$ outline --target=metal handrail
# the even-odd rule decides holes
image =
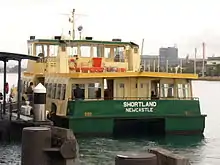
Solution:
[[[153,98],[149,97],[102,97],[100,98],[83,98],[83,100],[109,100],[107,99],[112,100],[118,99],[129,100],[167,100],[171,99],[176,100],[199,100],[199,98],[197,97],[157,97]],[[70,101],[73,100],[74,102],[75,98],[71,99],[72,98],[67,99]]]

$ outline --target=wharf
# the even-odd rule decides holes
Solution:
[[[206,76],[208,77],[200,77],[196,80],[205,81],[220,81],[220,76],[212,76],[214,77],[210,76]]]
[[[13,113],[11,114],[11,118],[10,120],[10,115],[6,110],[6,114],[2,114],[0,120],[0,140],[5,141],[10,141],[11,139],[15,140],[19,140],[20,141],[22,137],[22,131],[24,127],[38,126],[49,125],[53,125],[53,123],[52,122],[48,120],[49,121],[43,121],[39,122],[33,121],[33,118],[27,116],[21,115],[20,114],[20,119],[17,119],[17,113]]]

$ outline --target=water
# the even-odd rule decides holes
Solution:
[[[216,165],[220,164],[220,131],[219,133],[220,127],[219,113],[220,102],[218,98],[218,92],[220,92],[220,82],[213,82],[195,81],[193,83],[194,91],[194,95],[199,97],[200,99],[202,113],[204,113],[208,115],[206,122],[206,126],[204,134],[204,140],[200,137],[194,136],[170,136],[165,138],[161,138],[155,137],[150,139],[145,138],[141,139],[128,139],[124,140],[120,139],[117,140],[108,138],[83,138],[78,139],[80,150],[80,160],[82,165],[110,165],[114,164],[114,158],[117,153],[123,151],[144,151],[151,147],[160,146],[171,150],[184,155],[189,158],[193,165]],[[20,164],[20,144],[12,144],[8,145],[4,144],[0,144],[0,164],[5,165],[13,165]],[[17,83],[17,79],[16,75],[12,74],[8,74],[8,81],[10,86]],[[3,85],[3,77],[0,73],[0,90]]]

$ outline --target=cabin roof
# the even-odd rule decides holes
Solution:
[[[34,56],[23,54],[14,53],[6,52],[0,52],[0,61],[16,60],[19,61],[17,60],[27,59],[37,61],[39,58],[40,57]]]
[[[54,76],[58,77],[57,76],[69,78],[83,78],[87,79],[92,78],[92,79],[97,78],[124,78],[130,77],[149,78],[157,78],[162,79],[166,78],[167,79],[171,78],[178,79],[198,79],[198,75],[196,74],[175,73],[156,72],[104,72],[102,73],[45,73],[44,76],[49,76],[47,77]],[[38,75],[33,73],[24,72],[24,75],[29,76],[34,75]]]
[[[81,44],[85,43],[98,44],[115,45],[128,45],[132,46],[139,47],[139,45],[133,42],[129,42],[115,41],[108,41],[92,40],[63,40],[47,39],[36,39],[32,40],[28,40],[28,43],[34,43],[49,44],[53,44],[58,45],[62,43],[83,43]]]

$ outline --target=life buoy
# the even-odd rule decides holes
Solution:
[[[69,67],[70,70],[75,70],[77,66],[76,60],[73,58],[69,59],[69,61],[70,65],[72,62],[74,65],[74,67],[70,66]]]
[[[71,63],[75,62],[75,60],[76,59],[72,58],[70,59],[69,60],[70,64]]]

